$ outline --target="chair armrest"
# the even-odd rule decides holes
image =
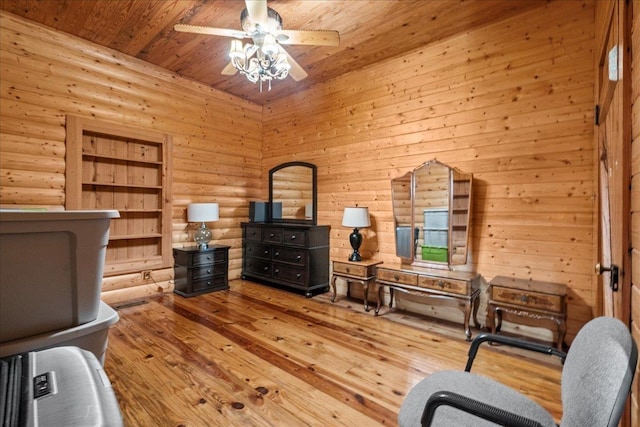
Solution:
[[[426,404],[421,420],[421,425],[424,427],[430,426],[434,418],[436,409],[441,406],[450,406],[483,419],[488,420],[501,426],[516,427],[543,427],[543,425],[534,420],[515,414],[493,406],[456,393],[445,391],[440,391],[431,395]]]
[[[470,346],[468,354],[468,360],[465,369],[466,373],[470,371],[480,345],[485,342],[493,343],[497,343],[532,351],[557,356],[561,358],[562,363],[564,363],[566,357],[566,353],[549,346],[517,338],[502,335],[486,333],[482,333],[475,337]]]

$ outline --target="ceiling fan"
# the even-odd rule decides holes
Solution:
[[[230,37],[235,38],[232,42],[230,53],[231,62],[221,71],[225,75],[233,75],[239,71],[254,83],[259,82],[262,92],[262,83],[267,81],[271,90],[271,79],[283,79],[290,75],[294,80],[298,81],[307,77],[307,73],[285,50],[281,45],[306,45],[339,46],[339,32],[329,30],[282,30],[282,17],[274,9],[267,7],[267,0],[245,0],[246,8],[242,10],[240,17],[242,30],[237,30],[193,25],[177,24],[173,27],[175,31]],[[245,45],[241,44],[243,39],[251,39]]]

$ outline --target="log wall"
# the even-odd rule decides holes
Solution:
[[[346,259],[349,253],[348,230],[340,225],[343,209],[355,203],[369,207],[373,227],[364,230],[363,256],[396,262],[390,180],[433,158],[474,175],[473,219],[470,264],[487,281],[497,275],[565,283],[569,286],[569,341],[582,324],[593,316],[599,299],[593,268],[596,250],[593,151],[593,88],[594,2],[559,1],[505,21],[453,37],[325,83],[310,90],[265,106],[263,172],[283,161],[300,160],[318,165],[319,189],[318,223],[331,225],[331,256]]]
[[[193,202],[218,202],[220,207],[220,220],[213,224],[213,239],[216,243],[230,245],[230,278],[239,278],[241,267],[241,231],[239,223],[248,219],[248,200],[262,199],[267,180],[261,171],[262,125],[262,107],[182,78],[139,60],[44,27],[3,12],[0,16],[0,103],[0,203],[4,206],[35,206],[61,210],[65,204],[65,121],[68,114],[97,119],[131,127],[162,132],[173,136],[172,170],[172,246],[177,247],[190,244],[196,224],[186,224],[186,204]],[[173,268],[152,271],[152,280],[144,281],[139,273],[109,277],[103,281],[103,299],[110,303],[148,294],[172,290]]]

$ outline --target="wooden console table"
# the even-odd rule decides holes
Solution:
[[[333,271],[331,283],[332,291],[331,302],[334,303],[337,295],[336,286],[336,280],[339,276],[347,282],[347,296],[350,297],[349,283],[354,282],[362,284],[363,288],[364,310],[369,312],[368,295],[369,284],[375,282],[376,266],[383,263],[382,261],[374,260],[363,260],[358,262],[333,260]]]
[[[498,276],[489,282],[489,299],[487,307],[487,325],[493,333],[499,332],[502,324],[503,313],[515,315],[510,320],[515,322],[537,327],[548,327],[545,323],[552,322],[555,326],[557,337],[556,345],[559,350],[563,350],[564,340],[566,333],[566,285],[562,284]]]
[[[477,315],[480,291],[480,275],[474,272],[463,272],[420,267],[407,265],[385,266],[377,267],[376,285],[381,287],[375,290],[378,298],[375,314],[379,312],[381,304],[381,291],[384,286],[390,287],[390,299],[389,308],[393,308],[394,290],[426,297],[426,302],[435,305],[446,305],[460,309],[464,314],[464,329],[467,340],[471,340],[470,318],[473,313],[474,326],[479,327]]]

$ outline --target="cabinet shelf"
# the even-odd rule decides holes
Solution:
[[[82,153],[83,158],[90,158],[98,160],[111,161],[121,162],[126,163],[137,163],[141,164],[161,166],[163,163],[160,161],[156,161],[140,159],[135,159],[118,156],[114,156],[84,152]]]

